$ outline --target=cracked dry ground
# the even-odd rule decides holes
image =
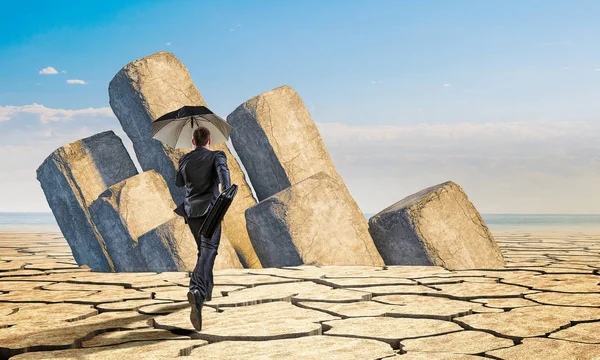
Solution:
[[[523,233],[496,234],[507,261],[504,270],[449,271],[438,267],[391,266],[387,267],[302,267],[216,271],[213,299],[203,309],[204,331],[197,332],[191,327],[187,299],[188,273],[95,273],[76,265],[67,244],[60,234],[0,234],[0,359],[162,359],[182,356],[201,359],[483,359],[592,359],[600,356],[600,235]]]

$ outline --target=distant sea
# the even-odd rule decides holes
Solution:
[[[491,230],[506,231],[504,230],[527,231],[600,231],[600,215],[566,215],[554,214],[550,215],[546,214],[541,215],[529,214],[481,214],[484,220]],[[0,212],[0,232],[61,232],[52,213],[18,213]],[[367,219],[375,214],[364,213]]]

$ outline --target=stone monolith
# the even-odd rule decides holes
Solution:
[[[151,138],[151,124],[158,117],[186,105],[206,105],[203,98],[194,84],[187,69],[172,53],[162,51],[146,57],[133,61],[122,68],[111,81],[109,87],[110,105],[125,131],[132,141],[138,160],[144,171],[154,170],[163,175],[176,204],[180,204],[184,195],[184,188],[175,187],[175,178],[179,157],[191,150],[185,149],[174,149]],[[247,208],[256,204],[249,185],[239,165],[225,144],[216,144],[211,148],[226,151],[232,182],[238,185],[238,193],[223,222],[223,233],[231,242],[246,267],[261,268],[260,263],[249,239],[245,226],[244,212]]]
[[[252,98],[236,108],[226,119],[232,125],[231,140],[248,174],[259,201],[287,188],[292,185],[322,171],[338,181],[342,187],[346,185],[336,171],[316,126],[303,101],[294,89],[288,86],[282,86]]]
[[[377,251],[369,234],[366,220],[357,206],[352,206],[354,203],[346,188],[333,178],[323,172],[320,172],[262,201],[246,211],[247,225],[251,240],[263,266],[268,267],[293,266],[302,264],[319,265],[365,265],[374,266],[383,265],[383,261]]]
[[[60,147],[47,157],[37,170],[37,176],[53,214],[62,232],[72,251],[74,257],[79,265],[88,265],[92,270],[108,272],[115,270],[113,264],[107,253],[106,247],[103,239],[90,215],[88,208],[97,197],[109,187],[137,174],[137,170],[120,138],[111,131],[105,131]]]
[[[482,218],[461,187],[453,182],[447,182],[423,190],[401,200],[370,218],[369,223],[369,231],[386,265],[435,265],[453,269],[500,268],[504,267],[504,258],[494,238]]]
[[[90,212],[95,223],[106,244],[108,253],[114,264],[117,272],[148,271],[147,267],[138,245],[138,238],[151,230],[172,219],[175,215],[172,210],[175,206],[162,176],[151,169],[113,185],[101,194],[90,206]]]

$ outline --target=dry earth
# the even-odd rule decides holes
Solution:
[[[204,330],[196,333],[191,325],[186,297],[188,273],[96,273],[77,266],[63,237],[59,234],[0,233],[0,359],[162,359],[182,356],[201,359],[378,359],[395,357],[399,360],[426,359],[600,359],[600,234],[522,233],[495,234],[507,261],[507,267],[499,270],[448,271],[438,267],[353,267],[347,266],[225,270],[216,272],[213,300],[203,309]]]

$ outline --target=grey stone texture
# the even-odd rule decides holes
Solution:
[[[341,185],[345,186],[335,169],[317,128],[301,98],[294,89],[288,86],[282,86],[252,98],[236,108],[231,114],[227,116],[227,120],[233,127],[231,134],[232,142],[249,176],[259,201],[265,199],[274,194],[319,172],[324,172],[338,181]]]
[[[383,261],[369,235],[366,220],[360,210],[355,204],[346,188],[336,180],[322,171],[264,200],[246,211],[248,234],[264,267],[294,266],[303,264],[320,265],[383,265]]]
[[[193,271],[198,257],[198,250],[193,236],[188,226],[180,216],[175,217],[144,234],[139,239],[139,243],[140,253],[146,265],[148,271],[158,272],[171,271]],[[227,237],[222,234],[221,241],[215,261],[214,269],[241,269],[242,265],[233,247]]]
[[[114,185],[100,195],[90,206],[90,212],[95,223],[106,244],[108,253],[114,264],[115,270],[119,272],[134,271],[147,271],[148,269],[138,245],[139,237],[152,230],[176,216],[172,211],[175,206],[162,176],[151,169]]]
[[[167,113],[187,105],[206,105],[202,97],[193,82],[186,67],[172,53],[162,51],[134,61],[122,68],[109,83],[109,102],[124,131],[132,141],[137,158],[144,171],[154,170],[164,177],[175,202],[179,204],[183,200],[184,190],[175,186],[175,179],[179,158],[190,150],[184,149],[174,149],[152,138],[152,132],[151,125],[154,120]]]
[[[176,187],[175,179],[179,158],[192,149],[174,149],[151,137],[151,125],[154,120],[166,113],[187,105],[206,105],[203,98],[194,84],[187,69],[172,53],[161,51],[130,63],[123,67],[110,82],[109,89],[110,105],[133,144],[138,159],[143,171],[154,170],[163,176],[175,203],[181,204],[185,189]],[[244,210],[256,204],[251,190],[239,165],[225,144],[218,144],[211,147],[215,150],[223,150],[226,154],[231,175],[231,181],[238,185],[238,193],[223,222],[223,233],[231,242],[239,256],[247,267],[260,268],[261,264],[255,253],[245,228]]]
[[[460,186],[452,182],[446,182],[426,189],[403,199],[373,216],[369,221],[369,231],[386,265],[436,265],[451,269],[500,268],[504,267],[504,258],[492,234],[476,209]]]
[[[97,197],[109,187],[137,174],[136,169],[120,138],[111,131],[105,131],[60,147],[47,157],[37,170],[37,178],[41,185],[49,205],[60,228],[62,233],[70,246],[74,257],[79,265],[88,265],[93,271],[114,271],[114,266],[107,252],[106,245],[91,216],[88,208]]]

